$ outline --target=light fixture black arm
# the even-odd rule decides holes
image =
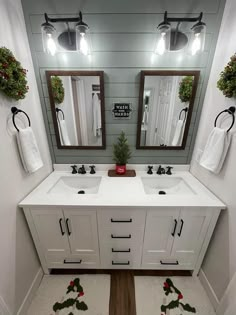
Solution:
[[[173,17],[168,17],[167,15],[167,11],[165,11],[164,16],[164,21],[167,22],[201,22],[203,14],[203,12],[200,13],[198,17],[191,17],[193,18],[187,17],[177,17],[179,18]]]

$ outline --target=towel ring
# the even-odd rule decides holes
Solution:
[[[185,122],[187,116],[188,108],[187,106],[186,108],[182,109],[179,114],[179,120],[180,120],[182,112],[186,113],[185,114],[184,119]]]
[[[13,114],[12,118],[13,124],[17,131],[19,132],[19,130],[17,126],[16,125],[15,121],[15,117],[18,113],[22,113],[26,115],[24,116],[26,116],[28,120],[29,126],[30,128],[31,124],[30,119],[26,112],[23,112],[25,111],[19,109],[15,107],[13,107],[12,106],[11,111]]]
[[[59,112],[61,112],[63,117],[63,120],[65,120],[65,116],[63,111],[61,109],[57,108],[55,109],[57,113],[57,117],[59,121],[58,113],[59,115]]]
[[[235,107],[231,106],[233,107],[231,107],[228,109],[221,111],[217,116],[215,120],[214,127],[216,127],[217,120],[221,114],[226,112],[230,114],[231,116],[232,114],[232,122],[230,126],[227,131],[228,133],[231,130],[235,122],[235,114],[234,116],[235,111]]]

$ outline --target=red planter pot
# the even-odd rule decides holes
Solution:
[[[126,172],[126,165],[116,165],[116,174],[121,175],[125,174]]]

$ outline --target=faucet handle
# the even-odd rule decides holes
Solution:
[[[173,169],[173,167],[169,166],[165,167],[167,168],[166,174],[168,175],[172,175],[171,169]]]
[[[153,170],[153,166],[148,166],[148,169],[147,174],[153,174],[152,168]]]
[[[90,165],[92,166],[88,166],[91,168],[90,173],[91,174],[95,174],[96,173],[95,169],[95,165]]]
[[[75,165],[73,165],[71,166],[72,170],[72,174],[77,174],[77,166]]]

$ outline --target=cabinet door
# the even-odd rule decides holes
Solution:
[[[66,230],[64,218],[62,210],[53,209],[49,210],[39,209],[41,210],[34,210],[31,212],[33,217],[34,222],[37,232],[40,244],[44,252],[45,257],[47,261],[52,263],[56,263],[61,260],[61,258],[70,255],[70,249],[67,235]]]
[[[158,209],[153,211],[149,211],[147,215],[147,219],[146,224],[144,241],[143,260],[143,265],[155,267],[161,264],[160,262],[161,258],[170,258],[176,227],[177,229],[177,223],[179,218],[180,210],[176,209],[167,208],[165,209]]]
[[[185,210],[181,210],[180,217],[178,223],[177,230],[173,246],[172,252],[172,256],[179,260],[180,264],[185,266],[194,264],[198,256],[203,242],[206,235],[209,224],[211,219],[212,213],[210,209],[198,208],[190,208]]]
[[[97,221],[96,211],[90,210],[64,210],[64,213],[66,224],[71,250],[72,255],[87,254],[98,254],[99,252],[98,242]]]

